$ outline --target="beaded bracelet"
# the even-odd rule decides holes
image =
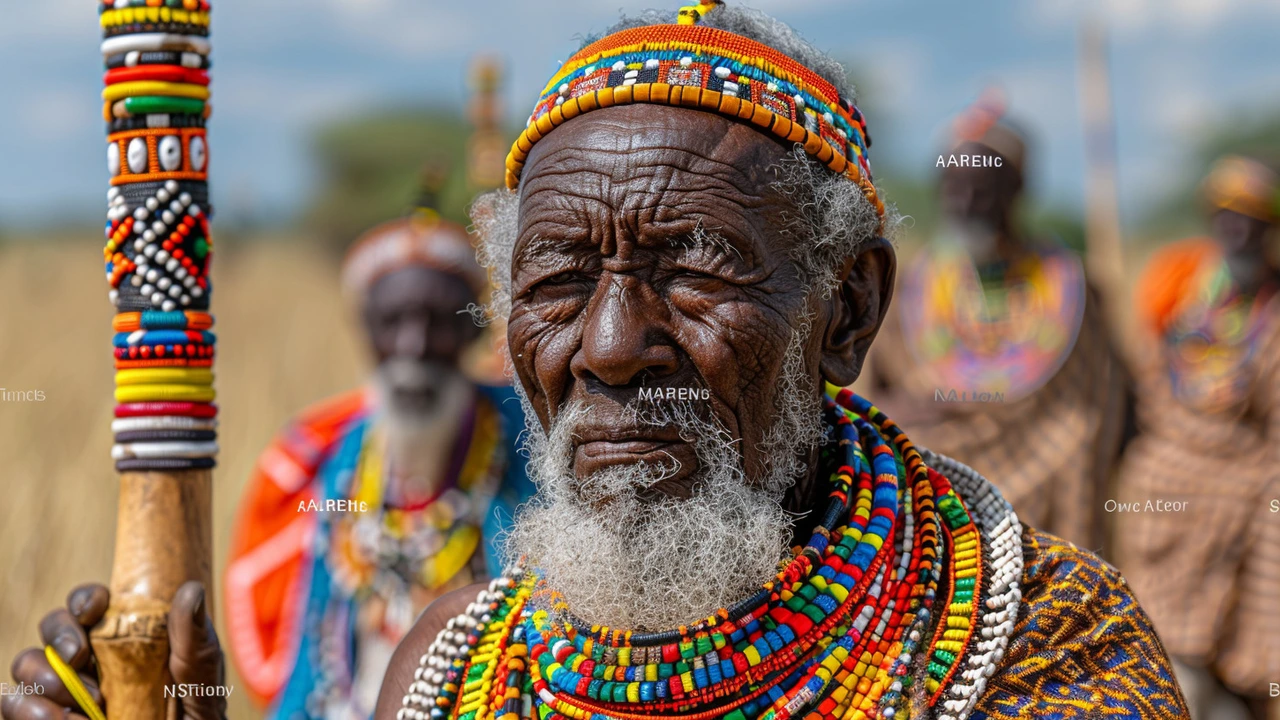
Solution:
[[[202,55],[209,55],[211,50],[210,42],[204,37],[167,33],[138,33],[107,38],[101,45],[101,52],[106,57],[132,52],[163,51],[193,52]]]
[[[141,459],[136,458],[116,460],[115,467],[118,472],[161,471],[168,471],[202,469],[208,469],[216,466],[216,460],[211,457],[203,457],[199,458],[163,458]]]
[[[149,368],[145,369],[134,369],[118,371],[115,376],[117,386],[149,385],[156,384],[208,385],[213,383],[214,375],[211,369],[203,368]]]
[[[213,364],[213,359],[201,359],[181,357],[166,357],[141,360],[118,359],[113,363],[116,370],[143,369],[165,367],[172,367],[211,368]]]
[[[120,348],[140,347],[144,345],[180,345],[193,344],[211,346],[216,345],[216,335],[210,331],[200,330],[141,330],[130,332],[118,332],[113,337],[113,347]]]
[[[216,442],[161,442],[157,443],[135,443],[115,444],[112,449],[112,457],[116,460],[130,459],[197,458],[214,457],[218,452],[218,446]]]
[[[129,51],[108,56],[103,63],[107,69],[153,65],[175,65],[195,69],[210,69],[212,64],[209,58],[205,55],[193,52],[159,51]]]
[[[126,348],[116,348],[112,351],[117,359],[144,360],[155,358],[180,358],[203,359],[213,358],[215,354],[215,346],[189,343],[187,344],[130,346]]]
[[[210,85],[210,77],[204,70],[187,68],[175,65],[146,65],[142,66],[123,67],[109,70],[104,73],[104,83],[109,85],[148,81],[206,86]],[[127,93],[131,96],[138,95],[138,93]]]
[[[210,385],[188,385],[165,384],[161,385],[144,385],[117,387],[114,394],[115,400],[119,403],[128,403],[158,401],[175,401],[210,402],[216,399],[216,390]]]
[[[165,7],[177,9],[210,11],[212,5],[206,0],[106,0],[100,4],[99,12],[104,12],[113,9],[148,7]]]
[[[162,402],[144,402],[122,403],[117,405],[113,411],[116,418],[151,417],[156,416],[177,416],[209,419],[217,416],[218,410],[217,406],[209,403],[166,401]]]
[[[112,421],[111,426],[113,433],[123,433],[139,431],[166,430],[214,430],[217,426],[217,419],[169,415],[145,416],[119,418]]]
[[[139,445],[162,442],[187,442],[191,443],[216,441],[217,437],[216,431],[204,430],[159,429],[157,430],[137,430],[115,433],[114,442],[121,445],[135,444]]]
[[[204,330],[213,327],[214,318],[207,313],[195,311],[178,311],[172,312],[150,311],[119,313],[113,318],[113,329],[118,332],[132,332],[138,330]]]
[[[136,96],[110,103],[110,115],[112,119],[126,119],[141,115],[194,115],[207,120],[209,105],[205,99],[164,96]],[[172,127],[172,119],[167,117],[163,125],[158,126],[151,120],[146,127],[152,129]]]

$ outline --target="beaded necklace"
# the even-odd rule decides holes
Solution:
[[[928,368],[939,389],[1001,393],[1010,401],[1025,397],[1044,385],[1063,366],[1073,347],[1083,318],[1086,282],[1080,260],[1068,252],[1037,253],[1007,268],[1002,277],[983,280],[966,254],[948,248],[936,253],[927,252],[906,276],[902,293],[904,336],[916,361]]]
[[[1201,271],[1195,282],[1197,290],[1189,295],[1191,299],[1165,332],[1169,375],[1174,395],[1184,404],[1206,412],[1220,412],[1239,405],[1248,396],[1254,381],[1251,369],[1269,319],[1268,311],[1276,294],[1274,288],[1268,287],[1253,295],[1242,293],[1233,280],[1226,262],[1219,259]]]
[[[535,573],[517,566],[491,584],[463,614],[450,621],[424,656],[397,718],[472,720],[595,720],[599,719],[748,720],[907,718],[930,706],[940,720],[966,718],[1002,655],[1017,612],[1021,571],[1020,523],[992,485],[964,466],[916,448],[890,418],[851,392],[829,386],[823,409],[831,431],[821,454],[821,467],[832,468],[827,505],[811,537],[756,594],[693,624],[665,632],[641,633],[581,624]],[[952,486],[953,477],[970,504]]]

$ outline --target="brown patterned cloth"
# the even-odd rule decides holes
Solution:
[[[1052,718],[1056,720],[1091,720],[1102,717],[1153,720],[1187,720],[1189,716],[1167,655],[1150,622],[1118,571],[1094,555],[1049,535],[1027,527],[1023,534],[1024,570],[1022,584],[1023,600],[1008,650],[971,715],[971,720],[1010,720],[1026,718]]]
[[[959,458],[995,483],[1024,522],[1087,548],[1102,552],[1105,539],[1101,508],[1119,454],[1131,398],[1128,377],[1109,336],[1098,294],[1090,287],[1076,343],[1060,370],[1042,387],[1022,399],[1006,402],[944,402],[936,396],[939,391],[945,396],[951,388],[939,388],[928,369],[918,363],[905,344],[899,315],[892,310],[873,346],[867,370],[859,384],[867,383],[866,395],[879,399],[878,405],[912,431],[912,440],[941,454]]]
[[[1231,406],[1212,413],[1194,410],[1175,399],[1167,370],[1154,338],[1139,363],[1138,436],[1125,451],[1116,499],[1124,503],[1139,503],[1144,511],[1120,514],[1113,518],[1118,562],[1172,655],[1188,663],[1213,668],[1224,684],[1240,695],[1265,696],[1271,683],[1280,682],[1280,513],[1273,511],[1280,503],[1280,305],[1273,301],[1254,365],[1251,390]],[[1147,511],[1146,502],[1187,503],[1183,511]]]

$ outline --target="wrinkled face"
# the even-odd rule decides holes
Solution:
[[[420,266],[408,266],[382,276],[370,288],[365,303],[363,316],[378,368],[378,375],[397,410],[411,414],[429,413],[439,401],[443,385],[457,377],[459,358],[469,343],[476,338],[478,331],[470,315],[464,311],[477,299],[465,281],[455,275]]]
[[[696,110],[638,105],[594,111],[557,129],[536,145],[523,173],[518,236],[512,262],[512,307],[507,330],[514,367],[544,428],[552,425],[560,408],[576,403],[585,406],[572,454],[573,470],[581,480],[614,465],[663,462],[679,469],[655,489],[669,495],[688,495],[698,472],[694,448],[673,428],[639,427],[624,409],[650,390],[696,399],[712,421],[724,428],[740,450],[748,481],[757,481],[764,466],[760,445],[787,402],[817,408],[820,371],[838,383],[850,383],[878,325],[891,258],[882,245],[843,270],[863,280],[845,285],[828,302],[812,298],[790,257],[784,219],[798,213],[793,203],[772,189],[773,170],[788,150],[748,126]],[[781,377],[788,346],[803,334],[804,344],[796,349],[813,395],[809,397],[782,397]],[[812,319],[812,332],[798,334],[807,317]]]
[[[540,426],[530,433],[530,472],[540,491],[518,514],[507,544],[508,554],[532,563],[575,615],[593,624],[652,630],[686,624],[739,600],[773,575],[797,527],[787,509],[810,510],[816,486],[813,454],[821,436],[819,377],[851,384],[887,305],[893,261],[888,243],[868,242],[868,250],[832,269],[843,282],[828,296],[812,291],[792,260],[795,204],[774,188],[774,170],[789,151],[751,128],[701,111],[642,105],[595,110],[558,128],[537,144],[525,167],[512,257],[508,338],[515,371]],[[707,568],[716,568],[716,582],[707,582]]]

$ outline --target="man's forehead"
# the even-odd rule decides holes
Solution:
[[[570,181],[651,184],[654,172],[664,172],[667,181],[684,184],[703,176],[731,185],[744,194],[761,196],[769,191],[775,165],[787,154],[781,144],[746,125],[723,117],[691,109],[644,105],[636,105],[599,110],[566,123],[535,146],[526,164],[522,192],[526,195],[549,184],[560,185]]]
[[[749,127],[720,117],[688,109],[637,105],[603,110],[565,124],[536,146],[526,167],[521,192],[521,236],[516,254],[558,252],[585,245],[599,245],[606,254],[633,239],[641,246],[689,250],[689,240],[708,240],[700,249],[731,249],[741,258],[757,256],[773,231],[771,223],[785,201],[773,187],[778,165],[787,155],[783,146]]]

